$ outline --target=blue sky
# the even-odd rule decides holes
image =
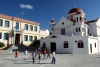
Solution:
[[[77,5],[76,7],[80,8],[85,12],[87,20],[92,20],[97,19],[100,15],[100,0],[0,0],[0,9],[1,7],[0,12],[1,14],[5,14],[7,15],[14,16],[25,19],[38,22],[40,23],[42,29],[49,29],[50,27],[50,22],[52,19],[53,17],[56,21],[57,22],[63,17],[61,16],[67,17],[67,15],[70,10],[70,9],[74,8],[75,5]]]

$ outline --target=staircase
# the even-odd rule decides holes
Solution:
[[[12,50],[17,50],[18,48],[18,46],[14,45],[10,46],[12,47]]]

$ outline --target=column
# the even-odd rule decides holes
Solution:
[[[14,32],[13,43],[14,46],[15,44],[16,32]]]
[[[71,36],[73,36],[73,30],[72,32],[73,27],[72,29],[73,22],[71,22]]]
[[[86,37],[88,33],[87,30],[87,26],[85,26],[85,33]]]
[[[22,38],[21,39],[23,45],[24,37],[24,33],[22,33]]]

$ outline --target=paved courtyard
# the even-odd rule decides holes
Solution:
[[[8,51],[0,51],[0,67],[100,67],[100,54],[89,55],[85,54],[57,54],[56,58],[57,58],[56,62],[57,60],[56,64],[51,64],[51,59],[48,59],[44,60],[42,59],[39,64],[38,58],[36,61],[35,64],[32,64],[32,62],[31,58],[30,58],[27,60],[23,60],[23,56],[24,57],[22,52],[19,52],[19,59],[18,60],[14,60],[14,53],[15,55],[14,51],[12,55],[11,54],[10,56]],[[29,55],[30,56],[30,52]]]

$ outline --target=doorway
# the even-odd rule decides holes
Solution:
[[[51,53],[54,51],[56,51],[56,43],[55,42],[51,42]]]
[[[20,44],[20,34],[16,34],[15,40],[15,44]]]
[[[92,54],[92,44],[90,44],[90,51]]]

